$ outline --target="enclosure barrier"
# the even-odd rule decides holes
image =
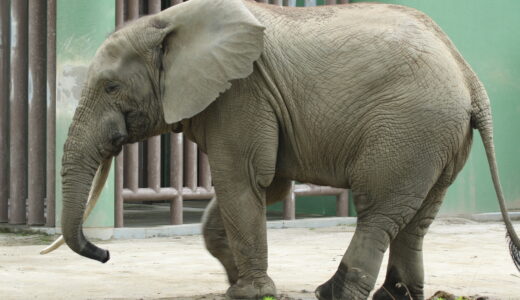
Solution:
[[[0,223],[55,226],[55,185],[56,161],[55,157],[56,129],[56,0],[33,1],[25,0],[0,0]],[[183,224],[183,200],[196,199],[211,199],[214,195],[207,156],[197,149],[197,145],[185,139],[182,134],[173,133],[151,138],[145,142],[127,145],[116,160],[115,197],[115,226],[123,227],[123,203],[139,201],[170,201],[171,224]],[[344,217],[348,212],[348,195],[345,190],[304,184],[293,184],[292,192],[284,203],[284,219],[295,219],[295,197],[305,195],[332,195],[337,197],[337,214]],[[116,26],[121,26],[125,21],[135,19],[142,15],[156,13],[169,6],[179,4],[182,0],[116,0]],[[257,2],[293,6],[303,3],[307,5],[348,3],[344,0],[267,0]]]
[[[182,133],[169,133],[171,134],[151,138],[145,142],[127,145],[116,160],[115,217],[115,227],[124,227],[124,202],[170,201],[170,223],[175,225],[183,223],[183,200],[199,200],[212,198],[215,194],[211,181],[211,176],[207,155],[197,149],[196,144],[183,137]],[[338,216],[348,216],[348,192],[342,189],[304,184],[292,184],[291,192],[284,202],[283,216],[285,220],[295,219],[295,196],[337,196],[336,212]],[[152,14],[160,11],[162,3],[163,8],[168,8],[168,4],[157,0],[140,1],[136,0],[116,0],[116,26],[120,27],[125,21],[133,20],[144,14]],[[266,0],[260,2],[281,5],[296,5],[296,1]],[[349,2],[344,0],[321,1],[325,4],[338,4]],[[169,4],[173,5],[180,4],[183,0],[172,0]],[[308,4],[315,5],[319,1],[304,1]]]
[[[0,5],[1,28],[0,61],[0,223],[39,225],[55,226],[55,103],[56,63],[55,54],[56,0],[37,1],[19,0],[1,0]]]

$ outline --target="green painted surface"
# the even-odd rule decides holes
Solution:
[[[520,128],[520,36],[517,31],[520,26],[518,14],[520,10],[520,1],[512,0],[491,1],[487,0],[375,0],[379,2],[404,5],[416,8],[426,13],[441,26],[476,72],[486,87],[491,100],[494,121],[495,143],[501,180],[508,206],[513,209],[520,210],[520,154],[520,140],[517,136]],[[498,206],[481,140],[479,134],[475,131],[471,155],[463,170],[449,190],[441,210],[442,214],[472,213],[498,211]],[[331,211],[332,205],[324,203],[329,208],[318,208],[318,211]],[[298,6],[303,6],[304,1],[297,1]],[[307,206],[314,209],[314,203]],[[320,196],[314,199],[320,202]],[[351,2],[364,2],[358,0]]]
[[[57,105],[56,148],[57,162],[56,187],[57,191],[56,200],[56,218],[58,228],[61,223],[62,196],[61,191],[61,160],[63,153],[63,147],[74,111],[77,105],[88,66],[97,49],[104,39],[114,30],[115,2],[103,0],[58,0],[57,5]],[[89,227],[114,227],[114,177],[111,173],[98,203],[84,226]]]

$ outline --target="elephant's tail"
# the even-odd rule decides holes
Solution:
[[[491,173],[492,179],[497,196],[501,212],[507,231],[506,236],[508,240],[510,253],[517,268],[520,272],[520,241],[511,221],[506,207],[502,189],[499,179],[497,164],[493,139],[493,128],[489,98],[481,82],[472,73],[471,87],[472,85],[472,109],[471,118],[472,126],[479,131],[484,145]]]

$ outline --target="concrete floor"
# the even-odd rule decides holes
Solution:
[[[80,257],[65,246],[45,256],[37,254],[53,237],[38,235],[28,235],[0,233],[0,300],[52,299],[87,299],[104,300],[108,299],[191,300],[224,300],[223,294],[228,287],[223,268],[204,248],[202,237],[198,235],[129,240],[94,241],[100,246],[111,251],[111,260],[104,264]],[[520,277],[511,260],[506,245],[503,223],[481,223],[460,219],[440,219],[436,220],[425,240],[424,253],[426,277],[425,288],[427,298],[440,289],[460,296],[486,295],[492,299],[520,299]],[[290,297],[279,297],[280,300],[315,299],[313,292],[318,285],[330,278],[335,271],[354,233],[355,225],[317,228],[268,229],[269,255],[269,273],[278,286],[278,291]],[[386,257],[377,280],[376,288],[384,281]]]

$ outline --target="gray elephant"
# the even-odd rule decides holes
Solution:
[[[374,286],[384,252],[391,248],[385,284],[375,292],[375,299],[424,299],[422,249],[423,239],[440,206],[447,189],[462,168],[469,154],[474,129],[478,130],[483,140],[501,210],[511,242],[510,248],[516,267],[520,267],[520,242],[508,217],[497,173],[489,99],[482,84],[448,38],[432,20],[418,11],[400,6],[381,4],[356,4],[307,8],[287,8],[241,0],[191,0],[152,16],[142,18],[112,34],[99,49],[90,67],[86,84],[70,128],[62,162],[63,194],[62,228],[65,241],[72,250],[83,256],[106,263],[110,254],[89,242],[83,235],[82,220],[88,195],[98,193],[103,184],[93,178],[100,166],[105,166],[100,177],[106,176],[106,162],[119,153],[123,145],[172,131],[182,132],[208,155],[217,196],[205,211],[203,230],[206,247],[225,267],[230,285],[226,295],[232,299],[251,299],[276,294],[275,285],[267,274],[266,205],[282,200],[289,191],[291,180],[351,189],[358,214],[357,229],[335,275],[316,290],[317,299],[366,299]]]

